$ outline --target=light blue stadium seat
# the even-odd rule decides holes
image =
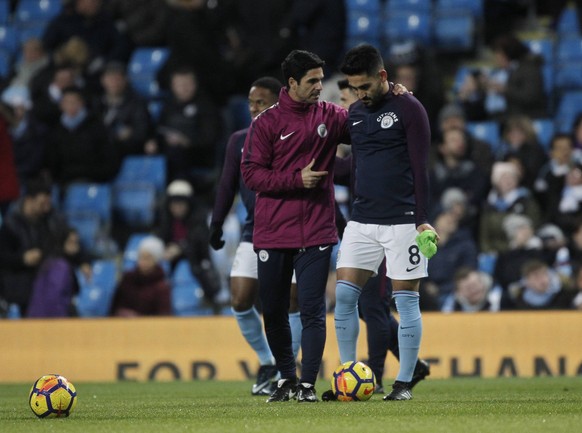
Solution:
[[[561,91],[566,90],[582,89],[582,60],[577,61],[569,61],[561,62],[556,69],[554,81],[554,88]]]
[[[416,14],[430,14],[432,10],[432,0],[390,0],[386,2],[386,12],[389,14],[401,12],[411,13]]]
[[[582,91],[570,91],[564,93],[561,97],[557,107],[556,113],[554,119],[557,132],[566,133],[570,133],[574,120],[578,114],[582,113]]]
[[[128,75],[129,80],[133,88],[141,95],[147,98],[157,98],[162,96],[156,77],[159,70],[165,63],[169,55],[169,49],[165,47],[141,47],[134,50],[129,60]]]
[[[0,48],[6,49],[10,52],[12,56],[15,56],[19,49],[20,41],[17,30],[14,26],[10,25],[0,25]]]
[[[109,315],[111,304],[116,289],[118,269],[115,260],[98,260],[93,263],[92,268],[93,274],[91,280],[87,280],[81,272],[77,272],[77,277],[79,282],[80,290],[77,302],[77,308],[78,312],[81,317],[101,317]]]
[[[497,253],[482,253],[484,252],[478,254],[478,269],[483,272],[493,275],[497,259]]]
[[[435,14],[434,21],[434,33],[435,45],[440,51],[455,52],[467,52],[474,49],[476,42],[476,25],[474,17],[466,14],[448,13],[443,13]]]
[[[471,133],[471,135],[490,144],[491,147],[494,152],[499,148],[500,142],[500,128],[498,123],[494,121],[484,121],[480,122],[467,122],[466,126],[467,130]]]
[[[380,13],[382,0],[346,0],[346,10],[348,13],[352,11],[366,12],[372,14],[378,15]]]
[[[15,15],[15,20],[20,23],[26,23],[42,21],[47,22],[55,16],[61,11],[61,0],[20,0],[16,8]]]
[[[579,23],[576,9],[573,7],[566,7],[562,12],[558,18],[556,29],[559,38],[575,35],[580,35],[582,29],[579,28]]]
[[[523,40],[524,44],[529,48],[531,52],[536,54],[540,56],[544,59],[544,64],[549,65],[553,64],[555,56],[555,44],[553,40],[548,38],[546,39],[527,39]]]
[[[114,181],[114,185],[120,183],[134,183],[149,182],[154,185],[157,194],[163,194],[166,184],[166,160],[164,156],[149,156],[129,155],[124,158],[119,173]]]
[[[558,65],[562,62],[569,61],[578,61],[582,60],[582,37],[574,37],[570,38],[561,39],[557,44],[556,50],[557,50],[555,61]]]
[[[0,1],[0,24],[3,25],[8,24],[11,18],[10,6],[10,2],[8,1]]]
[[[447,13],[453,12],[457,13],[461,11],[467,12],[475,18],[479,19],[483,17],[484,7],[484,0],[436,0],[435,5],[435,12],[440,13],[448,12]]]
[[[98,215],[102,224],[109,224],[111,220],[112,200],[112,189],[109,184],[87,183],[73,183],[68,186],[64,196],[63,212],[93,212]]]
[[[546,151],[547,152],[549,151],[550,143],[553,136],[555,132],[555,128],[553,119],[536,119],[532,120],[533,126],[537,135],[539,142]]]
[[[122,269],[124,271],[131,269],[136,266],[138,255],[138,249],[139,243],[146,237],[150,234],[143,232],[138,233],[133,233],[129,238],[125,246],[123,254],[123,258]]]
[[[135,229],[147,228],[152,226],[154,222],[156,214],[156,193],[155,186],[151,183],[139,182],[141,183],[127,182],[116,182],[114,186],[113,205],[113,210],[120,221]]]
[[[203,301],[203,291],[198,280],[192,275],[190,265],[185,258],[177,263],[171,278],[172,290],[172,306],[174,315],[179,316],[208,315],[208,308],[205,308]],[[211,308],[209,313],[212,314]]]
[[[12,61],[12,53],[8,49],[4,48],[0,48],[0,78],[8,78],[9,75],[12,69],[11,67]]]
[[[379,38],[381,34],[381,22],[380,15],[377,13],[362,12],[358,11],[348,12],[347,21],[347,38],[349,39],[358,38],[366,40]]]
[[[153,100],[155,101],[150,101],[148,104],[148,111],[151,118],[155,123],[159,120],[162,108],[163,108],[163,103],[160,101]]]
[[[101,221],[99,216],[97,213],[89,211],[70,211],[65,213],[65,216],[68,224],[78,232],[81,244],[84,249],[89,252],[95,252],[96,248],[97,240],[102,229]]]
[[[431,44],[432,28],[432,19],[430,14],[425,13],[392,12],[384,21],[384,34],[390,43],[406,41],[412,40],[423,46],[427,46]]]

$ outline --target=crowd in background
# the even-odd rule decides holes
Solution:
[[[280,78],[280,62],[291,49],[300,48],[315,52],[326,61],[325,99],[338,100],[337,67],[349,43],[349,0],[62,0],[57,14],[21,38],[0,84],[0,313],[5,316],[15,307],[22,317],[61,317],[79,314],[75,299],[92,276],[95,261],[105,259],[122,260],[133,235],[149,233],[136,243],[134,262],[120,266],[107,314],[125,316],[175,314],[172,279],[183,259],[202,288],[203,303],[213,314],[225,313],[229,250],[222,256],[209,252],[207,221],[229,134],[248,125],[247,89],[256,78],[269,75]],[[465,53],[444,53],[415,41],[382,41],[389,81],[402,83],[424,104],[430,117],[433,139],[430,164],[431,222],[441,237],[438,254],[429,261],[429,276],[421,286],[424,311],[490,311],[524,309],[582,309],[582,104],[567,126],[541,138],[535,123],[554,118],[564,90],[546,86],[543,56],[532,51],[519,32],[532,24],[531,2],[486,1],[477,44]],[[105,232],[110,249],[84,243],[81,231],[62,211],[68,190],[75,184],[114,184],[125,161],[134,156],[163,157],[166,177],[156,196],[155,218],[138,228],[114,214]],[[137,50],[144,47],[163,48],[168,56],[155,75],[156,95],[132,88],[130,61]],[[546,39],[556,39],[556,26],[566,2],[553,2],[551,8],[537,1],[536,30]],[[477,134],[471,125],[492,123],[500,130],[495,142]],[[6,1],[8,14],[4,28],[16,23],[21,0]],[[349,218],[349,194],[337,196]],[[236,223],[229,238],[237,239]]]

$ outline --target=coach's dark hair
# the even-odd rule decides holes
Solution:
[[[341,72],[347,75],[356,75],[365,74],[371,76],[376,74],[380,70],[384,68],[384,63],[381,55],[378,49],[371,45],[367,44],[362,44],[350,49],[346,54],[343,62],[340,68]]]
[[[320,57],[313,53],[302,50],[292,50],[281,64],[282,72],[285,82],[285,86],[289,88],[289,78],[293,78],[299,83],[309,70],[322,67],[326,64]]]
[[[276,96],[278,96],[280,91],[283,86],[281,82],[277,79],[269,76],[259,78],[252,83],[251,87],[258,87],[263,88],[269,91]]]

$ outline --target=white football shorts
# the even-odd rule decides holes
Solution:
[[[258,279],[257,255],[254,250],[252,242],[241,242],[237,248],[231,269],[230,277],[243,277],[255,279]],[[292,283],[296,285],[296,279],[295,272],[293,272]]]
[[[409,280],[422,278],[428,275],[427,269],[428,259],[420,251],[415,239],[418,234],[415,224],[384,225],[372,224],[365,224],[349,221],[345,230],[338,254],[337,268],[353,268],[371,270],[375,275],[385,255],[386,258],[386,275],[390,278],[396,280]]]

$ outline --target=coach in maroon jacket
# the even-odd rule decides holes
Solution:
[[[281,90],[279,103],[266,110],[253,121],[244,146],[241,167],[243,178],[247,186],[256,193],[255,221],[253,241],[258,257],[259,294],[262,302],[267,339],[281,375],[277,388],[267,402],[286,401],[296,396],[299,402],[317,402],[314,386],[321,362],[325,341],[325,291],[332,245],[338,241],[335,223],[333,172],[337,143],[350,141],[346,122],[347,112],[337,105],[319,101],[322,85],[324,62],[315,54],[305,51],[293,50],[281,64],[286,87]],[[294,268],[296,273],[303,330],[302,343],[302,375],[298,382],[292,348],[288,315],[291,278]]]

